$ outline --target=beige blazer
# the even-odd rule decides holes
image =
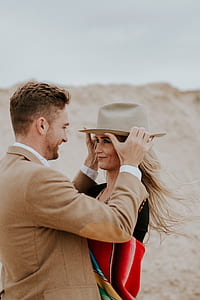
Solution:
[[[147,195],[145,188],[135,176],[127,173],[120,173],[111,199],[107,205],[77,191],[71,181],[59,172],[45,166],[30,152],[19,147],[11,146],[6,155],[0,162],[0,259],[3,266],[2,273],[2,284],[4,291],[2,299],[7,300],[75,300],[96,300],[100,299],[93,272],[88,251],[87,238],[110,242],[123,242],[129,240],[137,219],[137,211],[141,202]],[[91,183],[82,175],[82,179],[75,182],[76,186],[81,189]]]

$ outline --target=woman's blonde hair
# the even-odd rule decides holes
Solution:
[[[148,201],[150,210],[150,228],[154,229],[160,233],[170,234],[171,233],[176,233],[176,229],[177,225],[181,222],[182,218],[180,214],[173,209],[171,204],[169,200],[182,200],[183,198],[177,195],[169,189],[161,178],[161,166],[157,157],[157,156],[153,150],[150,150],[145,156],[142,162],[139,167],[142,173],[142,182],[146,188],[149,195]]]

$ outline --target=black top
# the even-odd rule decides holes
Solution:
[[[138,214],[138,216],[135,228],[133,234],[134,237],[141,242],[143,242],[145,235],[146,234],[148,230],[149,218],[149,210],[148,199],[147,199],[144,204],[141,210]],[[106,188],[107,184],[105,183],[97,185],[96,186],[89,190],[88,195],[93,197],[96,198],[102,190]]]

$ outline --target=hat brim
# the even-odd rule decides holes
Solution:
[[[94,134],[98,134],[99,136],[99,134],[110,133],[117,135],[124,136],[128,136],[129,134],[129,132],[125,131],[116,130],[110,129],[82,129],[84,130],[79,130],[79,132],[90,133]],[[150,133],[150,137],[161,137],[167,134],[165,132],[161,132],[159,133]]]

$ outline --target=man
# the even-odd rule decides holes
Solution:
[[[88,188],[94,182],[86,176],[80,173],[74,183],[70,182],[68,178],[48,166],[48,160],[58,159],[59,144],[67,141],[67,134],[66,130],[69,125],[67,107],[70,97],[69,92],[45,83],[29,82],[16,91],[10,100],[10,110],[12,123],[16,139],[16,143],[8,149],[7,153],[0,163],[0,256],[2,264],[2,300],[56,300],[74,299],[79,300],[99,300],[100,298],[93,273],[88,251],[87,238],[110,242],[124,242],[129,240],[136,222],[137,211],[140,204],[147,195],[145,188],[135,175],[139,164],[152,144],[148,142],[148,133],[144,133],[144,129],[133,128],[126,142],[122,143],[117,142],[112,135],[109,135],[120,158],[121,165],[129,165],[127,170],[121,170],[111,199],[107,205],[78,192]]]

